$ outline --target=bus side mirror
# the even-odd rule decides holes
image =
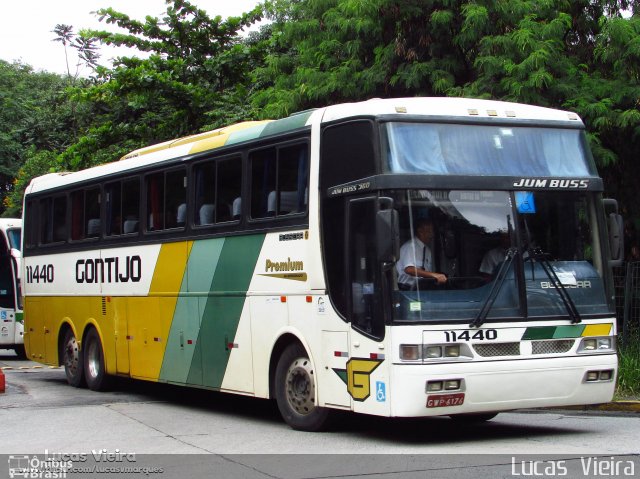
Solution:
[[[604,199],[603,203],[606,211],[614,210],[608,214],[608,225],[609,241],[610,255],[611,259],[609,263],[610,267],[617,267],[622,266],[624,258],[624,222],[622,216],[618,214],[618,206],[616,201],[612,199]]]
[[[610,253],[611,256],[610,267],[617,267],[622,266],[624,258],[624,223],[621,215],[614,213],[609,213],[609,223],[608,221]]]
[[[399,251],[399,227],[398,212],[393,207],[393,200],[390,198],[380,198],[379,203],[379,209],[376,216],[376,242],[378,258],[379,262],[384,264],[385,267],[393,265],[397,259]]]

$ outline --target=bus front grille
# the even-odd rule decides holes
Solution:
[[[516,356],[520,355],[520,342],[510,342],[508,343],[478,344],[475,344],[473,347],[476,353],[480,356],[485,357],[508,356]]]
[[[566,353],[572,348],[574,344],[574,340],[548,340],[544,341],[532,341],[532,354],[549,354]]]

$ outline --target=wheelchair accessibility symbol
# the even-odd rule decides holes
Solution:
[[[533,192],[517,191],[515,194],[516,205],[519,213],[524,214],[536,214],[536,209],[535,200]]]
[[[379,402],[385,402],[386,400],[386,386],[384,382],[378,381],[376,383],[376,400]]]

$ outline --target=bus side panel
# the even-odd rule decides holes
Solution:
[[[45,323],[42,300],[39,298],[26,297],[24,307],[25,329],[25,345],[28,357],[34,360],[42,361],[46,358],[45,349]]]
[[[211,295],[208,299],[203,314],[198,346],[202,348],[203,385],[215,388],[223,388],[223,380],[227,377],[226,388],[247,392],[253,392],[253,369],[251,359],[251,342],[247,337],[250,316],[244,307],[249,287],[264,240],[265,235],[253,235],[226,238],[216,268],[211,287]],[[242,366],[239,370],[229,371],[228,367],[232,351],[235,356],[242,356],[233,362]],[[241,334],[237,336],[241,318],[247,325],[240,328]]]
[[[163,358],[175,310],[179,292],[185,272],[188,255],[192,242],[164,243],[159,253],[149,291],[149,297],[132,298],[128,300],[127,314],[128,318],[127,324],[129,341],[129,352],[131,372],[131,376],[155,381],[159,379]]]
[[[187,269],[180,288],[181,295],[178,300],[167,343],[160,376],[160,380],[181,384],[202,385],[202,350],[197,346],[203,314],[206,305],[217,264],[224,244],[224,239],[213,239],[193,242],[187,263]]]
[[[129,375],[130,371],[129,350],[128,330],[127,325],[128,316],[127,313],[127,299],[123,298],[110,298],[110,301],[113,313],[113,318],[115,330],[115,365],[117,374]]]
[[[254,235],[196,241],[190,249],[185,274],[180,287],[180,294],[173,314],[160,376],[160,380],[182,384],[200,385],[214,389],[227,389],[249,393],[253,392],[253,382],[249,315],[248,309],[243,313],[247,291],[265,235]],[[232,355],[239,366],[230,374],[228,364]]]
[[[253,352],[254,378],[254,389],[257,397],[269,398],[269,367],[273,345],[277,339],[276,334],[286,329],[289,322],[287,304],[281,300],[281,296],[271,295],[253,296],[249,298],[251,315],[251,329]]]

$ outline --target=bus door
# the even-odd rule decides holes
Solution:
[[[387,276],[393,266],[386,265],[380,256],[381,243],[377,237],[385,233],[381,228],[382,210],[386,205],[385,199],[373,196],[350,200],[347,217],[348,239],[346,247],[347,268],[349,305],[349,318],[351,323],[350,342],[350,358],[347,364],[347,388],[354,401],[354,410],[358,412],[373,413],[385,413],[388,409],[388,401],[386,395],[389,388],[386,356],[390,357],[390,352],[385,351],[385,318],[390,307],[389,283]]]

